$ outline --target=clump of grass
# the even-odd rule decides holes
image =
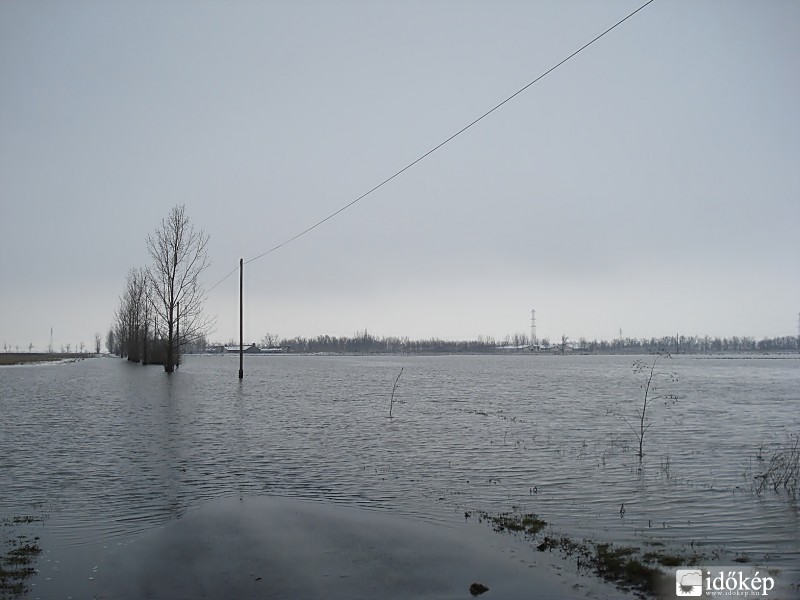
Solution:
[[[654,562],[667,566],[674,563],[683,564],[681,557],[665,555],[653,552],[640,556],[640,548],[629,546],[615,546],[609,543],[598,543],[587,540],[579,541],[565,535],[547,535],[535,546],[538,551],[559,551],[564,557],[577,559],[578,570],[585,569],[608,581],[612,582],[624,589],[635,590],[645,593],[654,594],[660,589],[666,576],[658,567],[645,563]],[[523,533],[533,541],[548,524],[533,513],[510,512],[496,515],[480,514],[497,532],[508,532]]]
[[[42,551],[38,544],[39,536],[31,538],[25,535],[19,535],[6,541],[6,550],[0,557],[0,599],[8,599],[21,597],[28,592],[27,580],[36,573],[35,562]],[[17,523],[31,523],[41,519],[33,517],[16,517],[2,521],[5,526]]]
[[[643,552],[641,548],[634,546],[620,546],[588,540],[576,540],[566,535],[557,534],[549,530],[548,535],[540,536],[541,532],[547,527],[547,523],[535,514],[522,512],[520,507],[514,506],[512,511],[493,515],[480,511],[475,511],[481,523],[485,521],[497,532],[523,533],[539,552],[559,552],[562,556],[577,561],[578,572],[593,573],[624,590],[631,591],[642,597],[657,596],[672,585],[673,569],[677,567],[700,564],[709,559],[707,555],[694,551],[694,542],[690,552],[667,552],[664,542],[656,540],[644,541],[648,548]],[[751,558],[745,553],[738,554],[732,560],[738,563],[748,562]],[[720,555],[718,550],[711,554],[711,560],[717,560]],[[474,513],[467,512],[464,516],[469,517]]]
[[[756,487],[755,491],[760,496],[767,487],[772,487],[775,492],[785,491],[790,500],[794,501],[798,500],[800,489],[800,434],[790,434],[782,445],[772,452],[765,469],[761,474],[755,476]],[[758,454],[761,458],[761,449]]]
[[[11,518],[7,518],[3,519],[0,523],[7,526],[11,525],[24,524],[30,524],[36,522],[43,522],[45,518],[40,516],[26,515],[20,516],[15,516]]]
[[[32,558],[38,556],[41,552],[41,548],[34,543],[23,543],[23,544],[7,552],[3,559],[3,563],[7,565],[26,565],[31,562]]]
[[[609,543],[595,544],[594,568],[596,572],[605,579],[618,582],[631,587],[648,591],[655,591],[658,584],[664,576],[660,570],[645,564],[638,559],[635,555],[639,552],[639,548],[626,546],[616,547]]]
[[[481,513],[482,517],[492,524],[493,529],[497,532],[509,531],[528,534],[533,537],[546,527],[547,523],[535,514],[531,513],[524,514],[514,513],[502,513],[498,515],[490,515],[486,513]]]
[[[629,546],[615,547],[610,543],[600,543],[595,546],[596,555],[602,562],[603,567],[611,571],[618,571],[622,566],[627,558],[639,551],[639,548]]]
[[[669,554],[664,554],[657,552],[648,552],[642,555],[642,559],[648,562],[656,562],[665,567],[678,567],[687,564],[684,556]]]
[[[591,552],[586,543],[578,542],[566,536],[554,537],[545,536],[543,542],[537,545],[536,549],[541,552],[546,551],[559,550],[565,557],[571,557],[576,555],[579,559],[583,558],[585,559],[591,557]]]
[[[540,532],[547,524],[544,520],[540,519],[534,514],[526,514],[528,515],[523,515],[522,524],[525,528],[527,533],[534,535]]]

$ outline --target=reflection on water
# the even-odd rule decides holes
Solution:
[[[324,499],[443,521],[454,519],[466,509],[505,511],[516,505],[537,513],[560,530],[578,537],[637,544],[659,541],[743,555],[790,570],[800,563],[800,515],[789,503],[771,492],[760,498],[750,492],[759,446],[781,441],[787,431],[799,432],[800,360],[734,360],[676,357],[668,365],[679,374],[677,404],[653,406],[654,426],[646,433],[644,467],[640,472],[633,434],[617,414],[622,411],[632,416],[641,396],[629,357],[537,356],[351,357],[247,356],[244,381],[237,380],[238,360],[233,357],[190,357],[175,376],[115,359],[90,360],[72,365],[0,368],[0,490],[0,517],[28,513],[36,506],[46,511],[51,543],[77,546],[123,539],[177,517],[207,499],[237,494],[272,494]],[[397,391],[394,419],[387,419],[392,385],[401,366],[405,369]]]

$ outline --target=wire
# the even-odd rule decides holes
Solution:
[[[448,143],[506,104],[558,68],[655,1],[649,0],[648,1],[585,44],[568,56],[512,94],[456,132],[411,162],[358,197],[299,233],[264,252],[243,262],[249,264],[270,254],[307,234],[351,207],[429,156]],[[207,291],[211,291],[234,273],[235,269]]]
[[[210,292],[221,284],[237,271],[239,268],[238,264],[235,268],[224,277],[215,284],[212,286],[207,290],[206,289],[206,294]]]

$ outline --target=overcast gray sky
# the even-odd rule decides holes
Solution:
[[[775,336],[796,334],[800,299],[800,1],[657,0],[624,24],[421,163],[313,232],[245,268],[245,339],[256,342],[268,331],[283,335],[350,334],[367,327],[373,334],[466,338],[528,331],[531,308],[536,308],[540,336],[604,338],[674,334]],[[212,265],[203,278],[209,288],[236,267],[345,205],[489,109],[639,6],[643,1],[229,1],[1,1],[0,22],[0,343],[46,347],[52,325],[56,344],[87,342],[110,326],[128,268],[147,265],[146,237],[175,204],[185,204],[193,222],[209,234]],[[224,341],[238,334],[238,276],[211,290],[206,308],[219,319],[212,338]]]

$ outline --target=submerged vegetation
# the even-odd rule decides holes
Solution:
[[[26,515],[3,519],[0,523],[2,530],[3,548],[0,557],[0,600],[23,597],[28,591],[28,580],[37,572],[35,568],[36,562],[42,550],[38,544],[39,537],[26,534],[20,534],[16,531],[18,526],[41,522],[44,518]]]
[[[798,500],[798,492],[800,492],[800,433],[788,434],[785,441],[772,451],[769,460],[765,459],[760,450],[759,455],[760,462],[765,463],[761,473],[754,476],[756,494],[761,495],[769,486],[776,492],[785,492],[788,498],[792,501]]]
[[[534,536],[544,529],[548,525],[545,521],[539,518],[536,514],[530,513],[524,514],[517,512],[507,512],[494,515],[488,513],[484,511],[478,511],[476,514],[480,522],[485,521],[492,525],[493,529],[497,532],[502,532],[507,531],[526,534],[528,536]],[[473,515],[468,511],[464,516],[468,518]]]
[[[663,550],[663,542],[654,541],[646,542],[650,549],[643,549],[638,546],[622,545],[585,539],[581,540],[557,532],[536,514],[521,512],[518,506],[514,511],[494,515],[481,511],[464,513],[467,518],[475,514],[480,522],[488,524],[498,533],[522,534],[537,552],[556,552],[563,558],[575,561],[578,573],[590,573],[616,586],[622,590],[635,593],[641,598],[659,597],[674,584],[674,569],[702,564],[710,560],[719,560],[721,552],[717,550],[709,556],[696,550],[693,542],[684,552]],[[735,563],[750,563],[750,556],[738,554],[728,559]],[[778,574],[778,569],[769,569],[770,574]]]
[[[549,525],[536,514],[516,511],[494,515],[480,511],[476,513],[480,521],[488,524],[498,533],[507,532],[521,534],[540,552],[557,551],[564,557],[576,560],[579,571],[586,570],[627,590],[634,590],[648,594],[655,594],[667,580],[667,575],[656,565],[686,564],[690,557],[676,557],[655,552],[641,553],[640,548],[629,546],[618,546],[608,543],[599,543],[586,540],[578,541],[566,535],[560,535],[551,531],[539,541],[539,534]]]

